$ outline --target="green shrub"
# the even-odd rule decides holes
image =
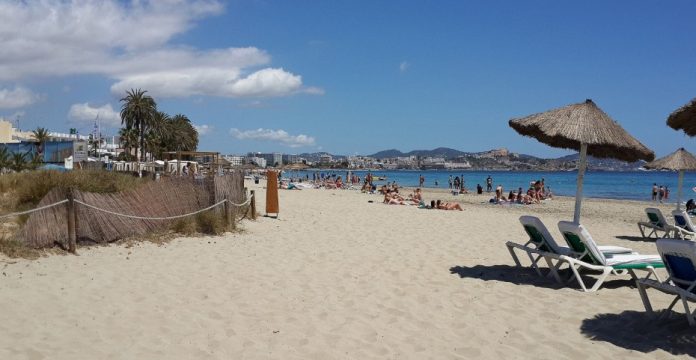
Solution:
[[[191,235],[197,233],[197,227],[195,219],[191,217],[186,217],[176,221],[172,226],[172,230],[177,233],[185,235]]]
[[[0,240],[0,253],[4,254],[10,258],[17,258],[36,259],[40,257],[40,251],[26,246],[21,242],[15,239],[3,236]]]
[[[200,233],[212,235],[217,235],[222,234],[225,230],[223,222],[220,216],[214,211],[206,211],[197,215],[196,216],[196,222],[197,228]]]

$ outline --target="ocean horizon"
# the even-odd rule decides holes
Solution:
[[[544,179],[545,185],[550,188],[554,195],[567,196],[575,196],[576,191],[577,171],[521,171],[499,170],[482,171],[478,170],[364,170],[329,169],[309,169],[305,170],[283,170],[283,177],[294,178],[300,177],[312,179],[312,174],[338,175],[344,178],[349,171],[363,179],[369,171],[376,177],[383,177],[387,179],[374,181],[378,185],[395,182],[401,186],[414,187],[419,186],[419,178],[422,174],[425,179],[424,188],[449,189],[449,176],[464,178],[466,189],[474,192],[478,183],[486,190],[486,178],[490,175],[493,180],[493,186],[502,185],[506,194],[511,190],[516,190],[521,186],[525,192],[532,181]],[[652,184],[669,188],[669,196],[665,203],[675,203],[677,198],[678,172],[669,171],[590,171],[585,173],[583,188],[583,197],[625,200],[636,200],[651,201]],[[687,171],[684,175],[682,202],[696,197],[696,193],[692,189],[696,184],[696,173]]]

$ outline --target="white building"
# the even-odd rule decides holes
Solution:
[[[230,163],[231,166],[239,166],[243,165],[244,161],[244,157],[243,156],[231,155],[224,155],[223,158]]]

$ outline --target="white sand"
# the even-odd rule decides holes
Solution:
[[[696,330],[689,330],[684,315],[659,322],[645,316],[638,293],[627,276],[611,282],[597,293],[583,293],[540,278],[532,271],[515,269],[504,244],[507,240],[527,241],[517,219],[521,214],[537,214],[560,240],[556,221],[572,218],[573,199],[559,199],[534,207],[503,207],[479,204],[485,198],[463,194],[464,211],[420,210],[414,207],[382,205],[380,197],[352,191],[328,190],[280,191],[280,219],[264,218],[243,222],[244,233],[219,237],[183,238],[162,246],[146,243],[129,248],[122,245],[79,249],[80,256],[51,256],[34,261],[0,258],[0,359],[345,359],[552,358],[666,358],[671,353],[696,356]],[[635,224],[647,203],[588,200],[584,205],[583,221],[599,243],[626,246],[645,253],[656,253],[654,243],[615,237],[639,235]],[[667,305],[669,298],[652,293],[656,309]],[[264,191],[259,188],[259,212],[264,213]],[[445,193],[427,194],[426,199],[445,197]]]

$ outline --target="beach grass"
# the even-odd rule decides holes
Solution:
[[[19,173],[7,174],[0,176],[0,194],[6,194],[12,201],[11,208],[4,208],[5,211],[20,211],[35,206],[50,191],[55,188],[72,188],[82,191],[96,193],[112,193],[132,189],[148,180],[121,173],[98,170],[84,170],[82,171],[61,172],[55,171],[31,171]]]

